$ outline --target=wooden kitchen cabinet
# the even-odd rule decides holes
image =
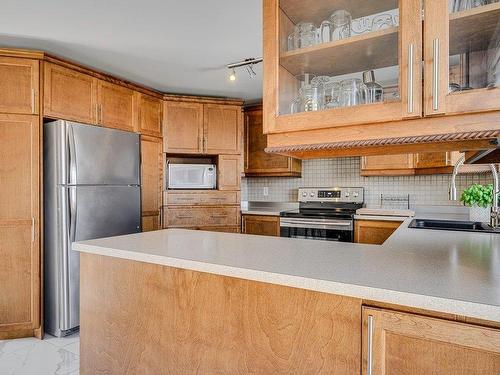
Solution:
[[[268,236],[280,236],[280,219],[278,216],[258,215],[242,215],[242,233],[246,234],[250,234]]]
[[[452,152],[432,152],[412,154],[381,155],[371,156],[364,156],[361,160],[361,176],[394,176],[415,175],[448,174],[452,173],[455,164],[462,154],[456,150]]]
[[[403,154],[399,155],[380,155],[361,157],[361,176],[377,176],[414,175],[415,163],[413,154]]]
[[[0,113],[21,114],[39,114],[39,61],[34,59],[10,57],[0,57]]]
[[[376,244],[381,245],[393,234],[396,229],[398,229],[402,222],[400,221],[390,221],[368,220],[356,219],[354,223],[354,243],[372,244]]]
[[[302,170],[302,162],[298,159],[265,152],[267,145],[267,138],[263,131],[263,126],[262,105],[250,107],[245,109],[244,114],[244,163],[244,172],[247,177],[253,176],[264,177],[276,176],[283,177],[300,177]]]
[[[449,1],[391,0],[377,1],[361,0],[336,2],[333,7],[330,0],[307,2],[295,0],[271,0],[264,2],[264,127],[270,152],[306,159],[322,157],[376,155],[465,150],[491,147],[487,141],[500,136],[500,83],[498,79],[498,63],[495,59],[500,48],[500,37],[496,28],[500,13],[500,3],[496,2],[449,14]],[[298,22],[312,22],[316,25],[327,19],[335,9],[345,9],[351,13],[353,21],[367,16],[369,21],[377,13],[399,13],[399,24],[364,32],[360,23],[353,23],[350,36],[303,47],[294,44],[293,31]],[[324,107],[321,100],[301,109],[301,103],[311,103],[298,100],[301,86],[303,93],[310,89],[312,76],[324,83],[327,76],[338,82],[347,76],[362,79],[362,71],[374,70],[376,79],[384,86],[384,102],[346,106],[346,96],[340,95],[340,107],[335,92],[322,98],[334,108]]]
[[[242,128],[241,107],[237,106],[213,104],[204,104],[204,153],[209,154],[241,154]]]
[[[350,125],[378,122],[394,121],[421,116],[421,57],[422,33],[421,0],[402,1],[388,0],[381,1],[359,0],[349,2],[344,1],[334,4],[327,0],[308,2],[293,0],[271,0],[264,3],[264,68],[265,72],[264,91],[264,122],[266,132],[296,131],[309,129],[332,128]],[[346,105],[338,106],[335,100],[325,105],[320,101],[307,108],[293,108],[295,99],[300,96],[300,88],[313,82],[307,79],[304,74],[315,76],[327,76],[338,82],[349,74],[354,78],[362,79],[362,71],[374,70],[376,80],[383,81],[390,95],[386,95],[381,102],[351,106]],[[354,19],[368,17],[370,23],[376,13],[399,14],[399,26],[391,25],[383,29],[357,33],[353,31],[350,36],[342,39],[328,37],[318,43],[304,47],[291,44],[290,36],[299,22],[312,22],[317,25],[329,18],[335,9],[346,9]],[[332,95],[326,95],[327,102],[332,99]]]
[[[160,215],[151,215],[147,216],[142,216],[141,225],[142,223],[142,232],[154,231],[157,230],[161,229],[161,224]]]
[[[424,112],[426,116],[443,115],[452,115],[496,110],[500,110],[500,85],[498,55],[500,51],[500,34],[498,30],[498,21],[500,17],[500,1],[456,12],[450,12],[449,0],[438,0],[425,2],[424,45]],[[452,91],[450,85],[455,86]]]
[[[219,155],[217,165],[217,182],[219,190],[240,190],[241,178],[241,155]]]
[[[201,226],[208,227],[217,226],[221,227],[232,226],[240,226],[240,208],[237,206],[216,206],[212,207],[188,206],[168,206],[164,208],[164,227],[196,227]]]
[[[98,119],[97,123],[101,126],[133,132],[135,127],[135,113],[136,109],[134,91],[125,87],[116,84],[101,80],[99,80],[98,83],[98,112],[97,110]]]
[[[164,121],[163,130],[164,152],[174,154],[203,154],[203,104],[189,102],[165,101],[164,106]]]
[[[0,192],[0,260],[0,339],[27,336],[33,336],[35,331],[40,328],[40,195],[40,125],[38,116],[0,114],[0,173],[1,177]]]
[[[164,199],[167,205],[202,205],[206,206],[213,205],[240,205],[240,191],[231,191],[209,190],[193,190],[189,191],[181,190],[167,190]]]
[[[157,137],[162,137],[162,110],[163,104],[161,100],[152,96],[140,93],[136,93],[137,98],[136,98],[138,106],[138,127],[137,131],[142,134]]]
[[[371,374],[426,375],[430,374],[449,375],[497,375],[500,368],[500,330],[440,319],[382,309],[363,307],[362,354],[362,374]]]
[[[143,231],[162,228],[158,219],[162,206],[162,185],[163,167],[162,144],[162,139],[158,138],[141,135],[141,199],[143,223]]]
[[[44,100],[43,113],[45,117],[49,117],[55,119],[62,119],[91,124],[97,123],[97,79],[89,75],[52,63],[44,62]]]

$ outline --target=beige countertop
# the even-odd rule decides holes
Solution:
[[[73,243],[73,249],[78,251],[139,261],[312,290],[384,302],[495,321],[500,321],[500,235],[494,234],[442,231],[407,228],[412,218],[408,218],[383,245],[371,245],[248,235],[172,229]]]

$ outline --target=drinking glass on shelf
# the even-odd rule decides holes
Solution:
[[[366,85],[358,78],[354,78],[343,80],[340,84],[340,105],[344,107],[349,107],[358,105],[366,103],[367,91]]]
[[[316,76],[311,82],[312,84],[317,86],[320,88],[320,92],[322,103],[322,109],[327,108],[337,108],[340,104],[340,97],[339,99],[340,91],[340,87],[339,83],[334,81],[331,77],[327,76]]]
[[[299,94],[296,99],[293,100],[291,104],[291,114],[295,113],[312,111],[316,111],[322,109],[322,104],[323,102],[321,93],[322,85],[317,81],[313,82],[314,78],[311,80],[313,76],[309,74],[304,74],[296,77],[301,82],[301,86],[299,90]]]
[[[374,31],[386,29],[395,26],[393,16],[390,14],[382,14],[374,17],[372,23],[372,31]]]
[[[348,11],[344,10],[337,10],[330,16],[330,20],[333,26],[332,40],[338,40],[348,38],[351,36],[351,27],[352,19],[351,15]]]
[[[316,27],[313,23],[309,22],[301,22],[294,26],[294,31],[288,36],[287,45],[287,49],[290,50],[307,47],[317,44],[318,33]]]
[[[384,91],[382,86],[376,82],[375,78],[375,74],[373,70],[363,72],[363,82],[367,89],[366,103],[372,103],[383,102],[384,98]]]
[[[471,9],[476,7],[485,5],[496,1],[484,0],[450,0],[449,5],[450,12],[457,12]]]

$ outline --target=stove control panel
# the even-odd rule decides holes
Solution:
[[[358,203],[364,203],[364,189],[360,187],[334,187],[332,188],[299,188],[298,195],[298,202],[335,202]]]

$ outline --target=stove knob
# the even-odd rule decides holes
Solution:
[[[345,195],[345,197],[350,197],[350,193],[348,192],[346,192]]]
[[[352,194],[354,195],[353,196],[357,198],[359,195],[360,194],[356,192]]]
[[[307,192],[302,192],[302,197],[307,197]]]
[[[314,197],[315,195],[314,191],[313,193],[312,191],[310,194],[310,197]]]

